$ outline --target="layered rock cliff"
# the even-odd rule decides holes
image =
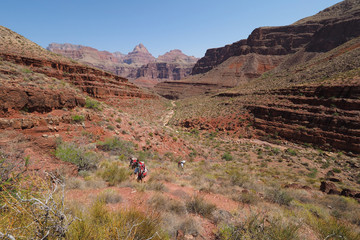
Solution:
[[[217,90],[222,88],[242,86],[261,76],[268,71],[277,72],[297,67],[322,54],[327,52],[356,37],[360,36],[360,0],[347,0],[326,9],[313,16],[298,21],[291,25],[276,27],[261,27],[256,29],[250,34],[248,38],[220,48],[211,49],[207,50],[205,56],[196,63],[192,71],[192,75],[183,80],[181,84],[173,83],[168,81],[158,84],[155,88],[158,94],[165,96],[173,96],[170,98],[179,98],[208,92],[207,84],[213,84],[212,90]],[[312,81],[319,76],[308,79],[298,80],[290,80],[285,84],[292,84],[295,82],[301,82]],[[195,84],[204,91],[193,90],[193,94],[188,92],[188,87]],[[204,87],[199,87],[204,83]]]
[[[245,55],[252,53],[263,55],[270,55],[272,56],[292,54],[302,49],[308,44],[307,50],[316,52],[321,51],[328,51],[359,35],[360,31],[360,15],[359,0],[347,0],[324,10],[314,16],[303,19],[289,26],[275,27],[261,27],[254,30],[248,38],[220,48],[211,49],[207,50],[205,56],[198,61],[194,67],[192,73],[194,75],[207,72],[225,61],[231,57]]]
[[[65,44],[59,44],[53,43],[48,46],[48,50],[66,56],[83,63],[105,70],[109,71],[118,75],[129,79],[134,82],[144,86],[141,81],[136,81],[136,79],[147,79],[148,81],[152,81],[152,84],[145,86],[152,86],[159,82],[167,80],[179,80],[189,75],[194,65],[198,59],[194,57],[185,55],[179,50],[173,50],[158,57],[157,59],[153,57],[143,44],[137,45],[134,50],[126,55],[119,52],[112,53],[105,51],[99,51],[93,48],[79,45]]]
[[[0,103],[0,114],[5,114],[8,112],[21,110],[41,112],[48,112],[53,109],[64,108],[72,108],[76,106],[82,106],[85,104],[84,99],[78,96],[75,89],[79,89],[91,96],[109,102],[118,98],[131,98],[135,97],[144,98],[154,98],[155,96],[145,92],[130,82],[126,79],[107,72],[74,62],[66,58],[52,53],[42,48],[16,33],[4,27],[0,26],[0,58],[2,63],[0,71],[1,76]],[[73,87],[66,87],[65,83],[72,84]],[[58,90],[54,90],[54,84],[57,83]],[[73,51],[80,47],[73,46]],[[60,84],[57,82],[64,81]]]

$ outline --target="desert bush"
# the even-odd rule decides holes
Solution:
[[[194,195],[192,198],[186,201],[186,207],[189,212],[201,215],[205,217],[210,217],[212,212],[216,209],[216,206],[213,204],[207,203],[204,199],[204,198],[197,195]]]
[[[102,179],[86,178],[85,181],[85,187],[88,188],[92,189],[103,188],[107,186],[106,182]]]
[[[324,239],[335,239],[333,240],[340,239],[348,239],[359,240],[360,238],[360,233],[355,231],[355,229],[350,224],[340,221],[333,217],[319,218],[318,217],[313,215],[314,214],[309,214],[307,220],[308,225],[310,225],[317,234],[319,238]]]
[[[222,155],[222,159],[226,161],[232,161],[233,160],[233,156],[228,152],[227,152]]]
[[[360,212],[359,203],[354,199],[342,196],[332,195],[328,195],[319,202],[325,207],[331,207],[331,215],[336,218],[345,220],[349,222],[357,225],[360,226]]]
[[[119,155],[123,155],[127,158],[126,159],[130,157],[134,154],[134,146],[132,142],[125,141],[118,138],[118,137],[114,137],[112,138],[108,138],[104,141],[97,144],[98,148],[99,148],[104,151],[110,152],[113,154]]]
[[[110,211],[105,207],[105,202],[98,198],[90,208],[83,212],[75,212],[81,219],[81,221],[77,221],[73,224],[72,224],[68,234],[66,235],[66,239],[101,239],[105,240],[120,239],[138,240],[143,239],[151,239],[156,240],[169,239],[160,227],[161,218],[158,214],[152,213],[145,213],[132,209],[128,210]]]
[[[85,119],[85,117],[81,115],[73,115],[72,117],[72,121],[76,123],[79,123],[84,121]]]
[[[98,195],[98,199],[101,201],[102,201],[107,204],[108,203],[117,203],[122,202],[122,198],[116,191],[109,189],[102,192]]]
[[[158,181],[173,182],[175,181],[175,177],[174,176],[171,172],[170,170],[166,169],[160,169],[160,170],[150,176],[149,182]]]
[[[22,71],[24,73],[32,73],[33,71],[27,68],[23,68]]]
[[[83,179],[77,178],[72,177],[66,180],[66,188],[69,189],[83,189],[85,184]]]
[[[296,156],[297,155],[297,151],[294,149],[289,148],[285,150],[286,153],[292,156]]]
[[[29,158],[22,159],[20,156],[14,156],[12,157],[4,153],[0,152],[0,192],[6,189],[9,191],[14,190],[15,190],[17,183],[25,171],[27,167],[29,162]]]
[[[102,168],[99,173],[99,174],[105,182],[106,181],[111,186],[113,186],[122,182],[129,178],[131,172],[130,171],[130,170],[124,167],[120,167],[117,162],[111,162],[109,163],[103,164]]]
[[[152,190],[160,192],[164,192],[168,190],[162,182],[154,181],[149,181],[146,188],[149,190]]]
[[[163,229],[167,231],[170,236],[173,237],[170,239],[176,239],[176,234],[178,230],[181,230],[185,235],[187,234],[194,235],[198,235],[202,230],[201,224],[197,220],[195,217],[191,216],[182,216],[184,215],[179,216],[171,213],[167,213],[163,214]]]
[[[259,198],[256,193],[252,192],[246,192],[248,193],[244,193],[238,194],[232,197],[233,200],[241,202],[245,204],[253,205],[257,204],[260,199]]]
[[[169,201],[168,202],[168,210],[174,213],[179,215],[184,214],[188,211],[187,210],[185,204],[181,201],[176,200],[172,199]]]
[[[180,222],[179,229],[186,234],[196,235],[200,232],[201,228],[201,227],[198,221],[194,218],[190,216],[189,216],[185,218]]]
[[[248,180],[249,182],[249,176],[244,173],[243,173],[236,169],[232,169],[227,171],[229,179],[230,179],[231,184],[236,185],[242,187]]]
[[[97,111],[102,111],[102,107],[100,102],[96,100],[92,99],[88,97],[86,97],[85,103],[85,107],[91,109],[93,109]]]
[[[107,129],[112,131],[116,129],[115,128],[113,125],[107,125],[106,129],[107,127]]]
[[[290,205],[290,203],[293,199],[293,197],[289,195],[290,194],[286,191],[282,189],[276,187],[274,188],[270,188],[265,191],[265,197],[268,201],[279,204],[280,205]]]
[[[64,199],[64,190],[65,186],[58,179],[51,175],[49,175],[48,181],[34,177],[28,179],[27,184],[22,184],[22,190],[16,192],[0,191],[1,202],[5,202],[1,206],[0,231],[0,236],[4,239],[24,239],[24,235],[26,239],[63,239],[66,235],[70,226],[76,218],[71,215],[66,209]]]
[[[299,239],[297,233],[299,226],[291,223],[284,223],[277,219],[269,219],[265,220],[265,217],[261,217],[258,215],[252,215],[244,222],[234,225],[223,225],[217,234],[219,239],[224,240],[246,239],[261,240],[265,239],[274,240],[294,240]]]
[[[97,155],[93,152],[89,151],[86,151],[84,148],[76,146],[74,143],[66,143],[64,142],[57,146],[55,153],[56,157],[63,161],[72,163],[78,166],[78,170],[87,170],[96,169],[97,164],[99,160]]]
[[[153,207],[155,209],[159,211],[167,211],[168,209],[168,204],[169,198],[168,198],[161,194],[154,194],[148,201],[149,205]]]

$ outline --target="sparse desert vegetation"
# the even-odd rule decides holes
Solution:
[[[117,239],[136,240],[165,239],[186,240],[190,239],[229,240],[245,239],[298,240],[302,239],[321,240],[339,239],[360,240],[360,160],[359,149],[360,90],[359,59],[360,39],[357,29],[359,8],[352,5],[359,1],[347,0],[346,5],[340,4],[312,18],[309,26],[306,19],[289,26],[257,29],[249,40],[237,42],[215,51],[200,62],[223,61],[207,67],[212,70],[190,78],[200,80],[194,86],[184,81],[159,84],[185,87],[187,98],[177,99],[176,91],[166,99],[149,90],[142,89],[122,77],[85,65],[50,52],[10,30],[0,26],[0,239]],[[322,44],[323,32],[338,35],[339,29],[352,30],[349,36]],[[147,176],[139,182],[138,170],[145,170],[146,165]],[[226,85],[227,89],[219,89],[219,78]],[[234,88],[228,88],[240,79],[241,84]]]

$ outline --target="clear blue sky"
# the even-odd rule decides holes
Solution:
[[[91,0],[1,0],[0,7],[0,24],[22,35],[43,47],[52,42],[80,44],[112,52],[117,51],[128,53],[139,43],[143,43],[155,57],[173,49],[180,49],[186,54],[201,57],[205,54],[206,49],[218,47],[246,38],[254,28],[262,26],[278,26],[290,24],[300,19],[314,14],[340,1],[335,0],[195,0]]]

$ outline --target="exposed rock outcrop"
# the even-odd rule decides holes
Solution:
[[[67,80],[90,95],[97,98],[102,98],[107,100],[111,98],[124,97],[154,98],[154,95],[146,93],[133,84],[129,83],[127,79],[96,69],[87,66],[76,64],[70,64],[62,62],[57,62],[49,60],[39,59],[7,54],[0,54],[3,60],[30,67],[32,71],[44,74],[50,77]]]
[[[327,9],[313,16],[301,20],[291,25],[276,27],[261,27],[256,29],[250,34],[248,38],[219,48],[208,49],[204,57],[199,60],[195,65],[192,71],[192,76],[182,80],[188,84],[174,84],[170,82],[162,83],[155,87],[156,91],[163,96],[169,96],[169,88],[176,96],[185,97],[181,94],[186,91],[183,87],[190,84],[197,84],[199,90],[193,91],[193,95],[202,94],[206,92],[201,90],[200,84],[216,84],[218,89],[228,87],[242,86],[259,77],[266,72],[273,70],[272,73],[297,67],[323,54],[351,40],[360,36],[360,0],[346,0]],[[314,78],[328,76],[324,71],[317,71],[309,79],[303,78],[310,73],[305,73],[303,77],[298,75],[299,79],[291,79],[287,82],[312,82]],[[323,76],[317,76],[320,74],[326,74]],[[187,93],[186,96],[192,95]]]
[[[263,98],[263,102],[272,102],[268,104],[255,104],[246,106],[254,116],[254,126],[261,131],[271,134],[275,134],[286,139],[294,141],[311,143],[315,145],[330,149],[333,148],[355,153],[360,153],[360,85],[355,85],[312,86],[296,87],[271,91],[272,99],[268,101],[266,95],[258,98]]]
[[[155,61],[155,57],[152,56],[144,45],[140,43],[140,44],[136,46],[132,52],[128,53],[128,55],[124,57],[124,62],[128,64],[133,64],[142,66],[142,65]]]
[[[335,5],[311,17],[299,21],[291,25],[279,27],[263,27],[255,29],[248,38],[220,48],[211,49],[207,50],[205,56],[198,61],[194,67],[192,73],[194,75],[207,72],[222,63],[229,58],[233,56],[247,55],[253,53],[264,55],[285,55],[295,53],[309,44],[307,51],[328,51],[344,43],[352,38],[359,36],[360,32],[360,2],[357,0],[348,0]]]
[[[78,97],[74,91],[70,90],[66,92],[55,91],[47,90],[43,90],[36,88],[19,88],[3,86],[0,86],[0,116],[3,117],[8,112],[12,110],[23,110],[29,112],[49,112],[54,109],[58,109],[67,108],[71,109],[77,106],[85,106],[85,99]]]

